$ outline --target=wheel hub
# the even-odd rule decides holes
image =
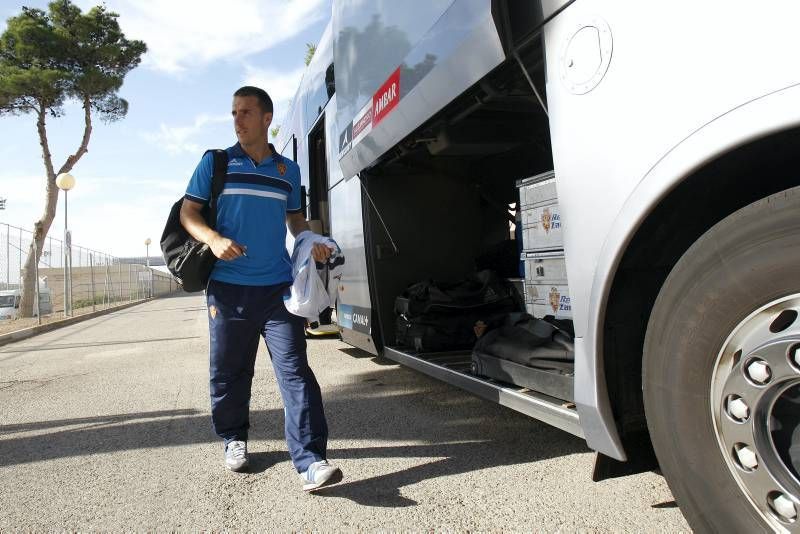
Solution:
[[[791,447],[800,447],[800,317],[800,294],[773,301],[752,314],[734,328],[718,355],[712,377],[711,408],[718,443],[731,474],[757,511],[776,531],[800,532],[800,477],[796,463],[800,460],[791,458]]]

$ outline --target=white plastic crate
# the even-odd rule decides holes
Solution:
[[[567,279],[566,264],[563,252],[559,251],[558,252],[541,254],[531,253],[523,254],[521,259],[525,262],[525,279],[526,283],[553,283],[567,285]]]
[[[545,254],[523,254],[522,259],[525,263],[525,291],[526,311],[536,317],[540,318],[546,315],[552,315],[560,319],[572,319],[571,302],[567,280],[566,263],[562,252]]]
[[[557,201],[551,199],[549,202],[535,206],[522,212],[523,251],[537,251],[563,249],[562,219]]]
[[[564,285],[536,284],[526,284],[526,311],[535,317],[541,318],[547,315],[551,315],[559,319],[572,319],[571,302],[568,286]]]
[[[539,204],[555,200],[557,196],[555,178],[553,171],[548,172],[520,180],[516,183],[519,189],[520,203],[521,210],[525,210]]]

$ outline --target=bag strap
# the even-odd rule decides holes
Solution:
[[[215,204],[224,187],[224,180],[227,174],[228,158],[227,151],[219,149],[212,150],[214,161],[212,180],[211,202]]]
[[[227,174],[228,158],[227,151],[220,149],[207,150],[206,153],[211,152],[213,156],[213,169],[211,189],[211,197],[209,200],[207,222],[211,228],[216,228],[217,201],[224,187],[225,178]]]

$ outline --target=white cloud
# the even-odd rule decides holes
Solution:
[[[145,252],[144,239],[149,238],[153,241],[149,249],[151,256],[161,256],[158,244],[171,205],[178,197],[152,199],[140,194],[125,202],[106,202],[99,204],[92,204],[85,209],[80,219],[70,223],[75,243],[83,243],[87,236],[91,236],[91,245],[94,249],[120,257],[133,256],[143,256]]]
[[[245,72],[244,85],[251,85],[263,88],[268,92],[274,103],[282,101],[289,101],[293,98],[301,80],[306,68],[302,66],[290,72],[280,72],[270,69],[263,69],[245,63]]]
[[[306,68],[302,66],[292,71],[282,72],[270,69],[258,68],[245,63],[245,77],[242,84],[256,86],[266,90],[272,99],[275,112],[272,123],[273,127],[280,125],[284,119],[297,90]]]
[[[329,16],[326,0],[229,0],[223,3],[213,0],[106,0],[109,9],[120,14],[120,24],[127,37],[144,40],[149,48],[142,64],[161,71],[176,73],[222,59],[236,59],[271,48],[299,33],[309,26]],[[96,4],[96,0],[82,0],[79,4],[85,9]]]
[[[251,85],[266,89],[273,101],[275,112],[272,127],[280,125],[284,119],[306,69],[305,65],[286,72],[273,69],[259,68],[244,62],[245,70],[241,85]],[[144,139],[171,154],[178,155],[186,153],[195,154],[202,152],[202,147],[196,140],[206,126],[210,124],[232,123],[231,115],[213,115],[203,114],[196,117],[192,125],[169,125],[161,122],[157,132],[147,132],[142,134]]]
[[[6,172],[0,174],[0,198],[7,198],[6,209],[0,212],[0,222],[22,227],[27,230],[32,229],[34,221],[40,217],[44,211],[45,201],[46,177],[43,171],[41,175],[13,175]]]
[[[232,119],[229,115],[214,115],[202,114],[196,117],[193,124],[186,126],[171,126],[161,123],[157,132],[152,132],[144,133],[143,137],[148,141],[171,154],[177,155],[183,153],[198,153],[201,151],[200,146],[194,140],[201,132],[205,126],[210,124],[231,123]]]
[[[144,239],[149,236],[156,245],[149,248],[153,256],[160,254],[157,243],[171,206],[182,194],[186,184],[151,178],[144,179],[118,176],[84,175],[77,173],[77,185],[69,194],[69,225],[75,245],[118,256],[144,255]],[[24,229],[23,235],[27,236],[35,221],[43,214],[45,202],[45,176],[13,176],[5,172],[0,172],[0,197],[8,199],[6,210],[0,212],[0,222]],[[60,193],[56,213],[48,235],[55,240],[61,240],[63,236],[63,193]],[[19,232],[12,229],[11,236],[18,236]],[[5,226],[0,224],[0,230],[5,231]]]

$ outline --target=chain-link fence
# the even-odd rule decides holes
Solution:
[[[71,257],[67,257],[63,241],[48,236],[44,242],[38,268],[39,290],[39,306],[42,317],[62,318],[65,314],[65,302],[71,304],[66,311],[77,314],[123,303],[168,294],[179,290],[180,286],[169,275],[141,264],[129,263],[108,254],[75,245],[71,245]],[[0,325],[7,319],[15,319],[19,310],[3,304],[17,304],[22,281],[22,272],[33,237],[32,232],[0,222]]]

